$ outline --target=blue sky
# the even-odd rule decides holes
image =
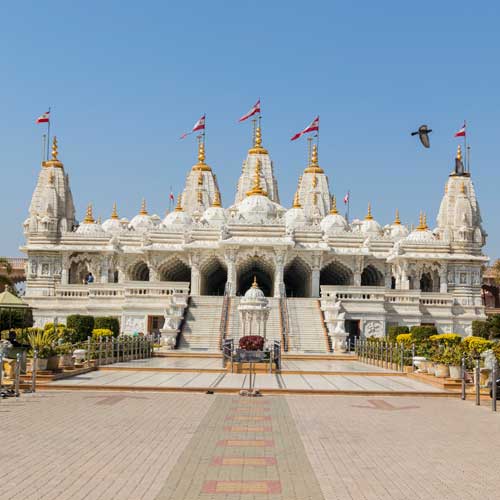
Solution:
[[[250,144],[251,124],[237,124],[237,120],[260,96],[263,109],[263,138],[274,162],[282,203],[290,207],[297,179],[305,164],[306,140],[289,143],[291,135],[309,123],[317,113],[321,116],[320,163],[329,175],[331,190],[340,198],[350,189],[352,216],[364,217],[368,200],[379,223],[391,222],[397,206],[405,223],[417,223],[419,210],[428,211],[428,219],[434,224],[447,176],[453,167],[458,140],[452,134],[468,119],[471,150],[471,168],[489,240],[486,250],[492,258],[500,256],[498,209],[498,144],[500,116],[499,67],[498,63],[500,3],[453,0],[428,3],[392,1],[241,2],[219,1],[105,1],[80,2],[35,1],[0,4],[0,98],[2,102],[0,129],[2,195],[0,199],[0,255],[16,255],[23,241],[22,226],[40,167],[42,125],[35,126],[34,119],[52,105],[53,131],[59,138],[60,156],[69,174],[79,218],[83,218],[86,204],[93,201],[95,214],[107,218],[116,199],[121,216],[131,217],[139,211],[141,198],[145,196],[151,213],[165,214],[171,184],[177,194],[183,187],[185,176],[196,158],[195,138],[178,141],[179,134],[189,129],[202,113],[207,112],[207,161],[218,175],[225,207],[232,203],[243,159]],[[424,122],[434,128],[429,151],[408,133]]]

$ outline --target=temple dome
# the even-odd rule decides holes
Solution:
[[[383,231],[381,226],[373,217],[371,213],[371,206],[369,203],[368,208],[368,212],[365,218],[360,226],[360,230],[363,234],[372,235],[381,235]]]
[[[394,222],[386,227],[387,232],[390,237],[394,239],[399,239],[404,238],[408,236],[409,232],[407,227],[401,223],[399,216],[399,212],[400,211],[396,210],[396,216]]]
[[[286,211],[284,218],[286,227],[292,229],[299,226],[307,224],[307,220],[305,211],[302,207],[299,201],[299,195],[298,190],[295,194],[292,208]]]
[[[408,235],[404,241],[421,243],[426,242],[433,242],[436,238],[432,231],[428,228],[425,215],[421,214],[420,217],[419,226]]]
[[[266,298],[265,297],[264,293],[258,286],[256,279],[254,276],[254,280],[252,285],[245,293],[243,300],[244,302],[251,301],[268,302]]]
[[[145,200],[143,200],[139,214],[133,217],[130,222],[129,227],[139,232],[143,232],[154,228],[154,223],[151,217],[148,213],[146,209],[146,205]]]
[[[181,198],[179,195],[177,205],[174,211],[170,213],[164,218],[163,223],[164,227],[179,226],[190,226],[193,221],[192,217],[183,210],[181,203]]]
[[[266,196],[262,195],[253,195],[246,198],[237,206],[239,215],[244,219],[250,222],[265,222],[277,218],[277,205]]]
[[[113,233],[121,232],[123,229],[123,225],[118,216],[116,206],[116,202],[113,206],[113,210],[110,218],[103,222],[102,227],[106,232]]]
[[[77,234],[82,234],[91,236],[92,235],[104,235],[106,234],[101,224],[95,222],[92,212],[92,204],[88,204],[86,215],[83,222],[79,226],[76,231]],[[44,221],[42,218],[42,224]]]
[[[329,214],[320,222],[320,226],[322,230],[326,233],[332,233],[348,231],[349,227],[347,221],[343,216],[338,213],[336,206],[336,201],[334,196],[332,199],[332,207]]]

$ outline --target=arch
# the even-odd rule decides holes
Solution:
[[[361,286],[384,286],[384,276],[382,272],[377,269],[374,265],[370,264],[364,268],[361,277]]]
[[[353,274],[350,268],[343,264],[338,261],[332,261],[321,269],[320,274],[320,286],[325,285],[353,286]]]
[[[131,268],[129,274],[131,281],[149,281],[150,277],[150,272],[149,267],[146,262],[142,261],[137,261]]]
[[[426,272],[422,274],[420,281],[420,290],[423,292],[433,292],[434,290],[434,285],[432,277],[430,273]]]
[[[90,266],[91,264],[90,259],[84,259],[80,260],[76,260],[71,262],[69,269],[69,284],[80,284],[84,283],[85,278],[90,271]]]
[[[183,261],[177,257],[172,257],[160,265],[159,270],[158,268],[160,281],[166,281],[189,282],[191,281],[191,268]]]
[[[310,297],[311,287],[311,269],[303,259],[299,257],[295,257],[284,267],[284,283],[287,297]]]
[[[224,262],[215,256],[210,256],[200,267],[200,276],[201,280],[200,285],[200,294],[203,295],[219,296],[224,295],[225,285],[227,281],[227,268]]]
[[[273,296],[274,292],[274,266],[265,260],[256,256],[253,256],[244,261],[238,266],[237,273],[237,295],[244,295],[251,286],[255,275],[260,287],[266,296]]]

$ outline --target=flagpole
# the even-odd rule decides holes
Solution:
[[[468,172],[469,168],[467,154],[467,133],[466,120],[464,120],[464,147],[465,161],[466,165],[465,166],[465,171]]]
[[[51,116],[51,108],[50,106],[48,112],[47,131],[47,144],[46,159],[48,162],[49,158],[50,138],[50,126],[52,117]]]
[[[350,190],[348,190],[347,195],[347,208],[346,219],[347,223],[349,223],[350,207]]]
[[[42,164],[46,163],[45,162],[45,158],[46,144],[47,135],[45,134],[43,134],[42,139],[42,147],[41,156]]]
[[[318,117],[318,122],[317,139],[317,144],[316,142],[318,152],[319,154],[319,133],[320,129],[319,124],[319,114]]]
[[[307,140],[308,144],[307,165],[306,163],[306,166],[309,166],[311,161],[311,157],[312,145],[313,137],[308,136]]]

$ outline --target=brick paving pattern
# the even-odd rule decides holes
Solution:
[[[500,413],[493,414],[488,406],[475,407],[472,401],[445,398],[370,396],[273,396],[251,399],[230,395],[112,392],[60,392],[21,396],[19,400],[0,400],[1,443],[0,448],[0,499],[31,500],[118,499],[251,500],[263,499],[362,500],[447,499],[495,500],[499,498],[500,430]]]

